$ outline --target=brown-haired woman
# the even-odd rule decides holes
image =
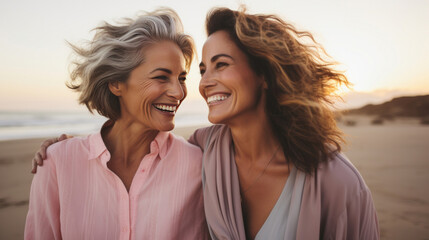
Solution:
[[[370,192],[359,173],[340,151],[343,140],[329,108],[333,92],[339,84],[348,84],[346,77],[332,69],[332,64],[323,57],[324,50],[315,43],[310,33],[297,31],[293,26],[272,15],[253,15],[218,7],[208,14],[206,24],[208,38],[204,45],[202,54],[200,92],[209,106],[209,120],[216,125],[196,131],[189,141],[203,148],[203,188],[206,217],[212,239],[375,239],[379,237],[377,219]]]

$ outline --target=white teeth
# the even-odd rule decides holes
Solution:
[[[211,96],[207,98],[207,103],[209,104],[215,102],[222,101],[228,98],[228,96],[224,95],[213,95],[215,96]]]
[[[178,106],[171,106],[160,104],[155,104],[154,106],[158,109],[166,111],[170,111],[171,112],[176,111],[177,107]]]

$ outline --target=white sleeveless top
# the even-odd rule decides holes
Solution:
[[[305,174],[299,171],[294,167],[293,167],[280,196],[265,222],[257,234],[254,240],[264,240],[268,239],[272,240],[281,239],[296,239],[296,232],[301,203],[302,194],[305,178]]]

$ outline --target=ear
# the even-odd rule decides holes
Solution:
[[[262,85],[264,90],[267,90],[268,89],[268,85],[266,81],[263,81],[263,85]]]
[[[110,82],[108,85],[109,89],[113,95],[114,94],[116,96],[121,96],[122,92],[122,84],[118,81],[114,81],[116,82]]]
[[[268,88],[268,86],[265,76],[262,76],[262,86],[264,90],[267,90]]]

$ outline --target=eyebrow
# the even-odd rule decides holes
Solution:
[[[153,73],[157,71],[161,71],[165,72],[169,74],[172,74],[172,71],[170,69],[162,68],[157,68],[155,69],[149,73]]]
[[[210,61],[213,62],[214,62],[219,58],[221,57],[225,57],[229,58],[233,60],[233,59],[230,55],[224,54],[218,54],[214,56],[213,56]],[[202,61],[199,65],[200,67],[204,66],[204,64]]]
[[[155,69],[149,73],[153,73],[157,71],[162,71],[171,75],[172,73],[173,72],[169,69],[163,68],[157,68]],[[188,72],[184,71],[179,74],[180,75],[186,75],[187,73]]]

